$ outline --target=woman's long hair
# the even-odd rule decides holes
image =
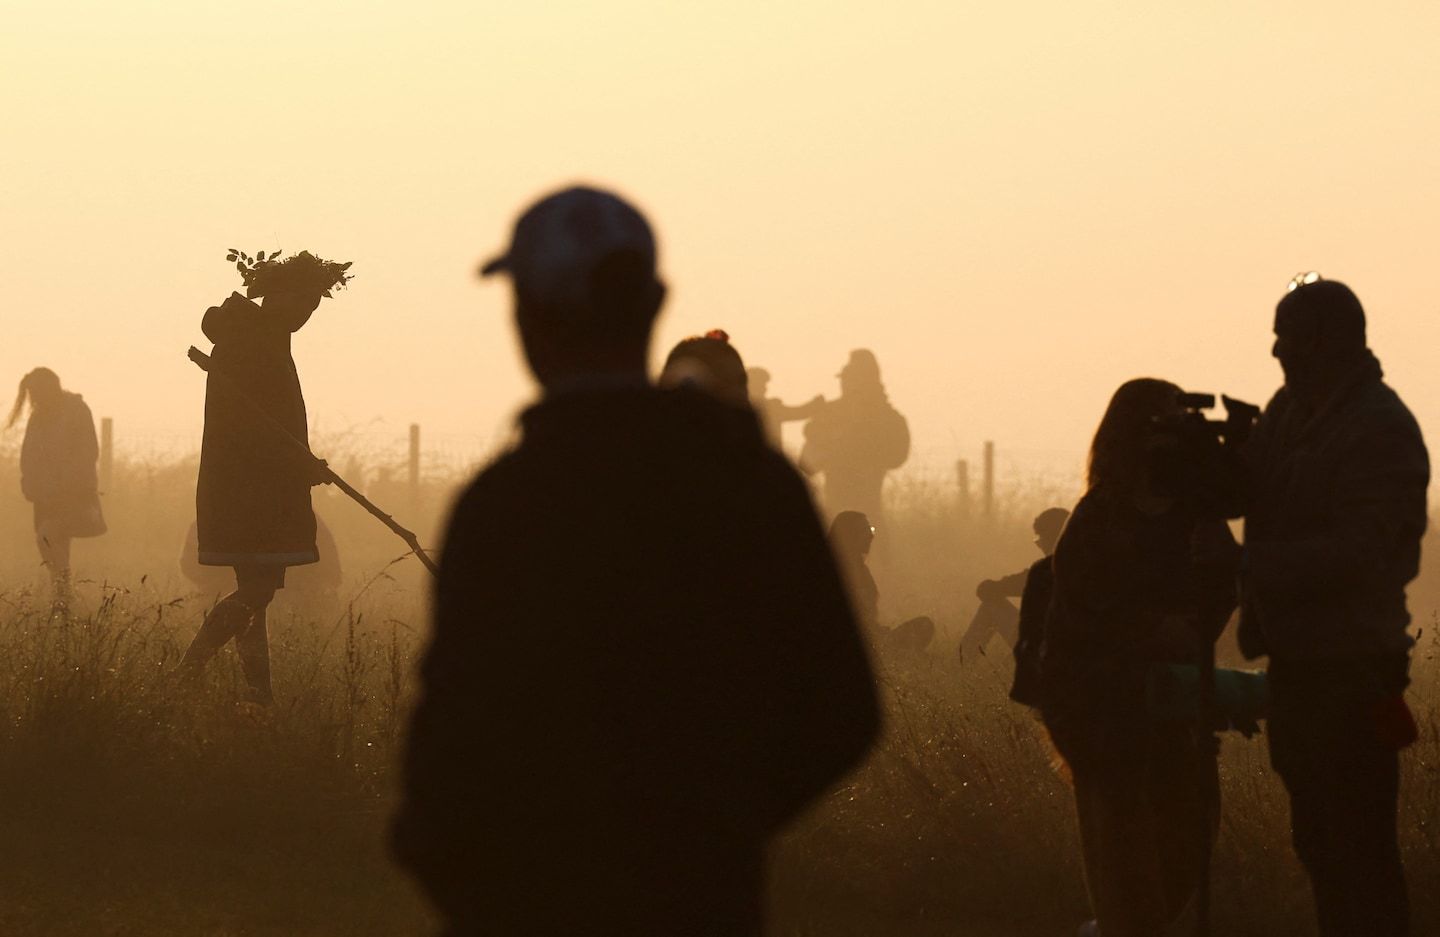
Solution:
[[[14,427],[28,400],[33,408],[37,397],[52,397],[61,392],[62,386],[59,378],[53,371],[44,367],[37,367],[25,375],[20,382],[17,397],[8,418],[6,428]]]
[[[1181,390],[1178,386],[1167,381],[1152,378],[1141,378],[1126,382],[1114,394],[1096,432],[1090,451],[1088,473],[1088,485],[1091,490],[1102,484],[1123,489],[1132,488],[1139,484],[1146,466],[1147,448],[1154,420],[1175,410]]]

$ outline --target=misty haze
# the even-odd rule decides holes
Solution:
[[[924,1],[885,12],[817,3],[477,5],[51,5],[19,0],[0,35],[0,179],[1,390],[0,623],[0,935],[713,934],[842,937],[1249,934],[1394,937],[1439,932],[1440,591],[1424,441],[1440,419],[1440,292],[1429,279],[1440,207],[1440,12],[1426,7],[1364,12],[1343,4],[1121,10],[1095,3],[981,9]]]

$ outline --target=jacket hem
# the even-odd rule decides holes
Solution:
[[[317,551],[295,552],[283,552],[261,553],[199,551],[197,561],[202,565],[213,566],[261,565],[296,566],[317,563],[319,558]]]

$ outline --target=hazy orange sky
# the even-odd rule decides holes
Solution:
[[[875,348],[894,403],[911,418],[918,458],[937,464],[976,454],[987,437],[1020,459],[1078,461],[1111,390],[1141,373],[1263,401],[1280,381],[1268,351],[1272,307],[1292,273],[1313,268],[1351,283],[1370,310],[1372,345],[1427,431],[1440,419],[1440,283],[1431,280],[1440,239],[1440,5],[1338,3],[671,3],[628,0],[594,4],[304,2],[7,2],[0,13],[0,292],[4,305],[0,391],[37,363],[49,365],[126,435],[198,436],[204,382],[184,356],[204,310],[239,285],[225,248],[304,250],[354,262],[354,286],[326,304],[294,343],[312,419],[325,430],[356,425],[400,438],[411,420],[435,434],[493,439],[531,392],[510,332],[507,288],[475,280],[474,265],[502,245],[516,210],[538,193],[578,179],[617,187],[643,205],[657,226],[672,297],[656,346],[720,325],[791,401],[837,390],[833,376],[853,347]]]

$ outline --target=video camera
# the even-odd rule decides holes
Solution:
[[[1198,514],[1224,519],[1243,516],[1245,503],[1244,471],[1237,453],[1248,439],[1260,414],[1260,407],[1221,395],[1227,416],[1222,420],[1209,420],[1204,413],[1217,405],[1214,394],[1182,392],[1178,398],[1180,412],[1153,420],[1149,442],[1151,483],[1156,493],[1188,503]]]

